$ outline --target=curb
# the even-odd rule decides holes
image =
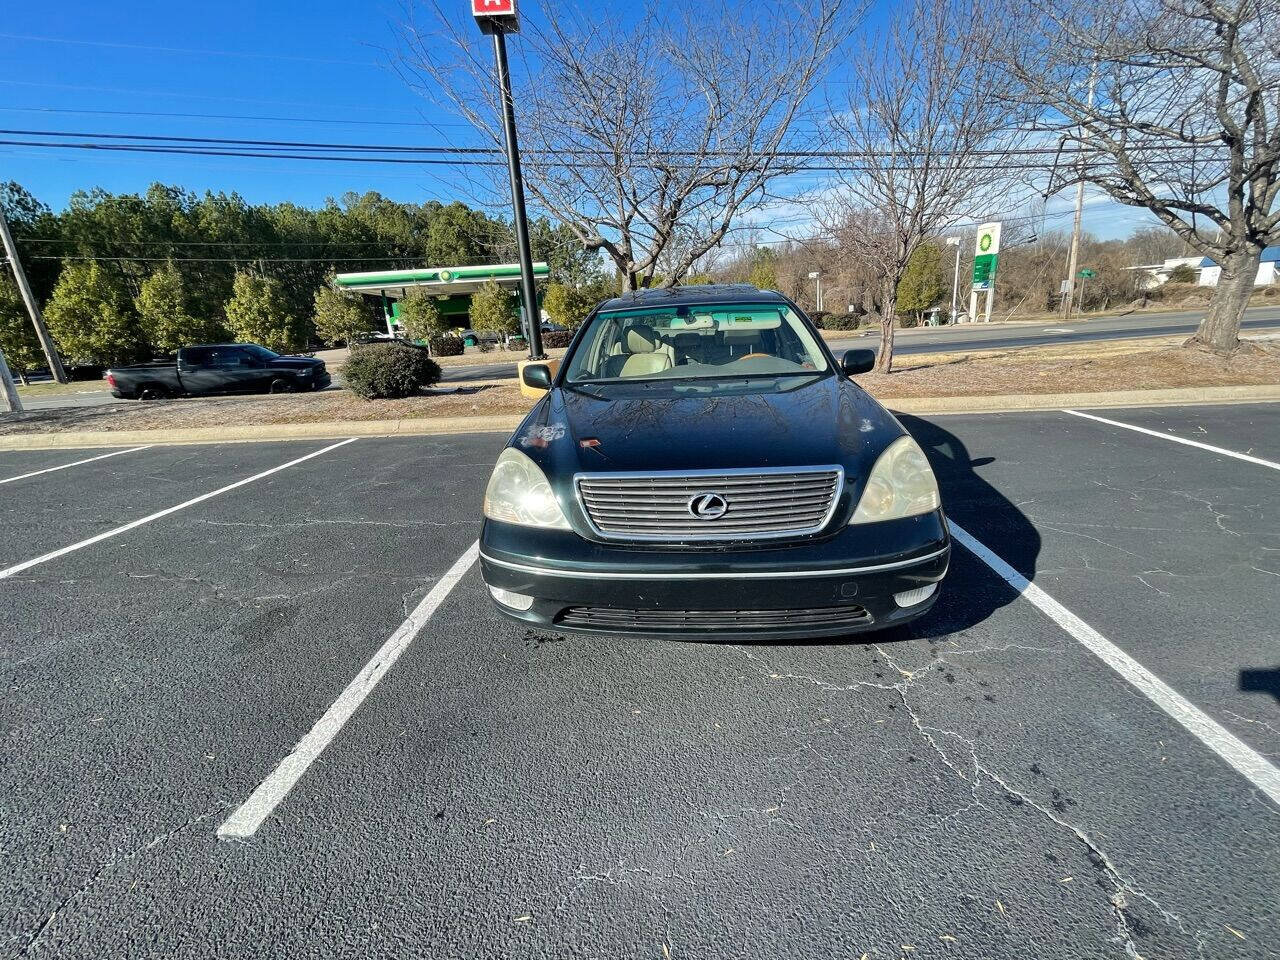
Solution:
[[[1232,404],[1280,401],[1280,385],[1250,385],[1120,391],[1097,393],[1039,394],[965,397],[876,399],[892,410],[903,413],[932,415],[1053,410],[1068,408],[1108,408],[1208,404]]]
[[[231,426],[172,430],[86,431],[0,435],[0,451],[156,445],[177,445],[240,442],[259,442],[316,439],[343,439],[352,437],[424,436],[513,431],[524,419],[523,415],[436,418]]]
[[[513,431],[524,419],[524,415],[514,415],[210,427],[173,430],[94,431],[0,435],[0,451],[156,445],[178,445],[237,442],[255,442],[360,437],[429,436]],[[1123,391],[1100,393],[1042,394],[961,397],[876,399],[895,412],[919,415],[936,415],[1057,410],[1064,408],[1099,408],[1280,402],[1280,385],[1259,385]]]

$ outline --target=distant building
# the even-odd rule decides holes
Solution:
[[[1280,246],[1266,247],[1262,253],[1255,284],[1257,286],[1268,286],[1280,283]],[[1199,284],[1206,286],[1217,286],[1222,268],[1207,256],[1198,262],[1200,271]]]
[[[1202,261],[1201,257],[1177,257],[1165,259],[1161,264],[1140,265],[1127,268],[1135,273],[1135,287],[1139,290],[1152,290],[1168,282],[1173,271],[1179,267],[1187,267],[1194,271],[1198,280],[1200,274]]]
[[[492,281],[519,294],[520,264],[494,264],[488,265],[376,271],[359,273],[339,273],[335,279],[335,286],[340,290],[378,298],[388,331],[393,336],[399,333],[399,302],[410,288],[425,288],[437,301],[437,306],[443,316],[451,325],[461,328],[468,327],[471,297],[485,282]],[[549,276],[549,266],[544,262],[533,263],[534,281],[545,281]]]

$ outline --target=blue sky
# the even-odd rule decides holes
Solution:
[[[63,0],[46,5],[9,5],[0,27],[0,129],[35,130],[425,145],[468,141],[468,130],[457,117],[444,115],[411,90],[391,66],[404,9],[399,0],[361,4],[334,0],[225,1],[215,5],[129,0],[114,3]],[[450,170],[304,161],[98,153],[0,145],[0,177],[17,180],[57,210],[74,191],[99,186],[115,192],[138,192],[156,180],[198,190],[237,191],[252,202],[290,201],[311,206],[350,190],[375,190],[406,201],[467,199],[465,187]],[[1100,236],[1124,235],[1147,218],[1098,198],[1090,202],[1086,227]],[[1070,208],[1069,196],[1049,201],[1050,215]],[[1069,217],[1051,216],[1048,228],[1069,228]]]

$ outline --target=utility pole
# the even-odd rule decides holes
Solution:
[[[1070,319],[1075,299],[1075,282],[1078,265],[1079,249],[1081,237],[1084,194],[1083,160],[1082,157],[1077,166],[1078,181],[1076,187],[1074,218],[1067,273],[1062,301],[1064,318]],[[1088,107],[1092,107],[1094,103],[1096,80],[1096,68],[1090,71],[1088,94]],[[1083,151],[1083,127],[1078,132],[1078,149]]]
[[[958,282],[960,258],[961,237],[948,237],[946,241],[947,245],[956,247],[951,304],[950,321],[952,324],[956,324],[958,306],[957,302],[958,294]]]
[[[24,270],[19,259],[15,243],[2,210],[0,210],[0,238],[3,242],[5,254],[12,269],[17,286],[28,311],[48,364],[50,372],[55,381],[63,384],[67,383],[68,379],[52,339],[46,327],[38,304],[30,287]]]
[[[0,349],[0,391],[5,397],[9,411],[19,413],[23,411],[23,407],[2,349]]]
[[[526,334],[530,351],[529,360],[546,360],[541,341],[541,320],[534,278],[525,199],[505,38],[506,32],[518,32],[519,24],[515,0],[472,0],[472,12],[482,33],[492,35],[513,209],[513,219],[521,277],[521,297],[524,307]]]

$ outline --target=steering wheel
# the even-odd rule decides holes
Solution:
[[[761,358],[772,358],[772,355],[766,353],[754,352],[738,358],[733,362],[740,362],[752,359]]]

